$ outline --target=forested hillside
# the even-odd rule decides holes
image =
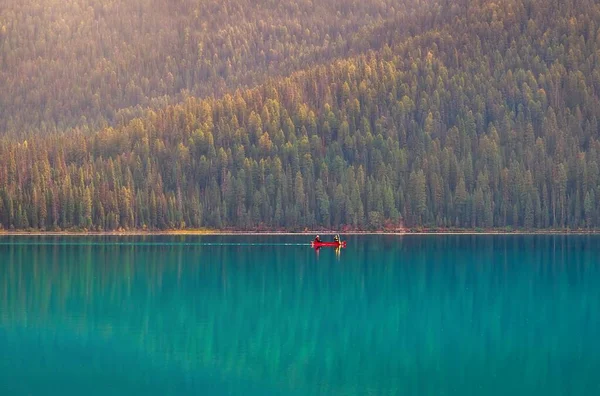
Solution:
[[[0,133],[23,137],[36,133],[60,132],[73,127],[94,132],[103,125],[113,126],[141,115],[146,107],[159,109],[182,100],[187,96],[219,96],[231,89],[256,85],[271,77],[289,75],[292,71],[378,46],[372,39],[373,32],[392,20],[405,33],[423,28],[421,21],[434,18],[429,6],[418,0],[285,0],[176,0],[23,0],[4,2],[0,7]]]
[[[33,137],[25,142],[4,138],[0,144],[0,223],[6,228],[161,229],[187,227],[279,228],[348,227],[363,229],[404,226],[551,228],[599,227],[600,209],[596,197],[600,192],[600,144],[598,137],[600,77],[600,6],[589,0],[549,3],[545,1],[502,0],[497,2],[486,1],[427,3],[434,12],[413,23],[421,29],[410,33],[388,21],[371,30],[370,39],[378,49],[304,68],[286,77],[270,79],[252,89],[239,89],[220,97],[188,98],[180,104],[157,109],[120,127],[107,127],[94,134],[74,132]]]

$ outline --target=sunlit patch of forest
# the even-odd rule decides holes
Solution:
[[[293,71],[378,46],[372,35],[388,21],[397,22],[403,32],[420,29],[414,16],[426,13],[430,9],[419,0],[335,0],[317,1],[229,0],[108,0],[24,0],[7,3],[0,8],[0,133],[23,136],[38,132],[61,132],[74,127],[93,132],[104,125],[113,125],[143,114],[145,108],[161,108],[181,101],[187,96],[218,96],[233,89],[256,85],[270,78],[287,75]]]

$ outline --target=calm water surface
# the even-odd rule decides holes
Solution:
[[[0,394],[5,395],[318,395],[600,395],[600,236],[349,236],[348,245],[339,255],[327,248],[317,254],[308,246],[293,246],[307,241],[305,237],[0,237]]]

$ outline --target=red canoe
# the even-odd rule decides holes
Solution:
[[[328,247],[336,247],[334,248],[342,247],[346,248],[346,241],[334,242],[319,242],[311,241],[311,246],[315,248]]]

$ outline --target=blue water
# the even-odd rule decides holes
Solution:
[[[0,237],[0,395],[383,395],[600,395],[600,236],[409,236],[359,236],[346,238],[349,246],[339,252],[330,249],[312,250],[304,236],[120,237]]]

